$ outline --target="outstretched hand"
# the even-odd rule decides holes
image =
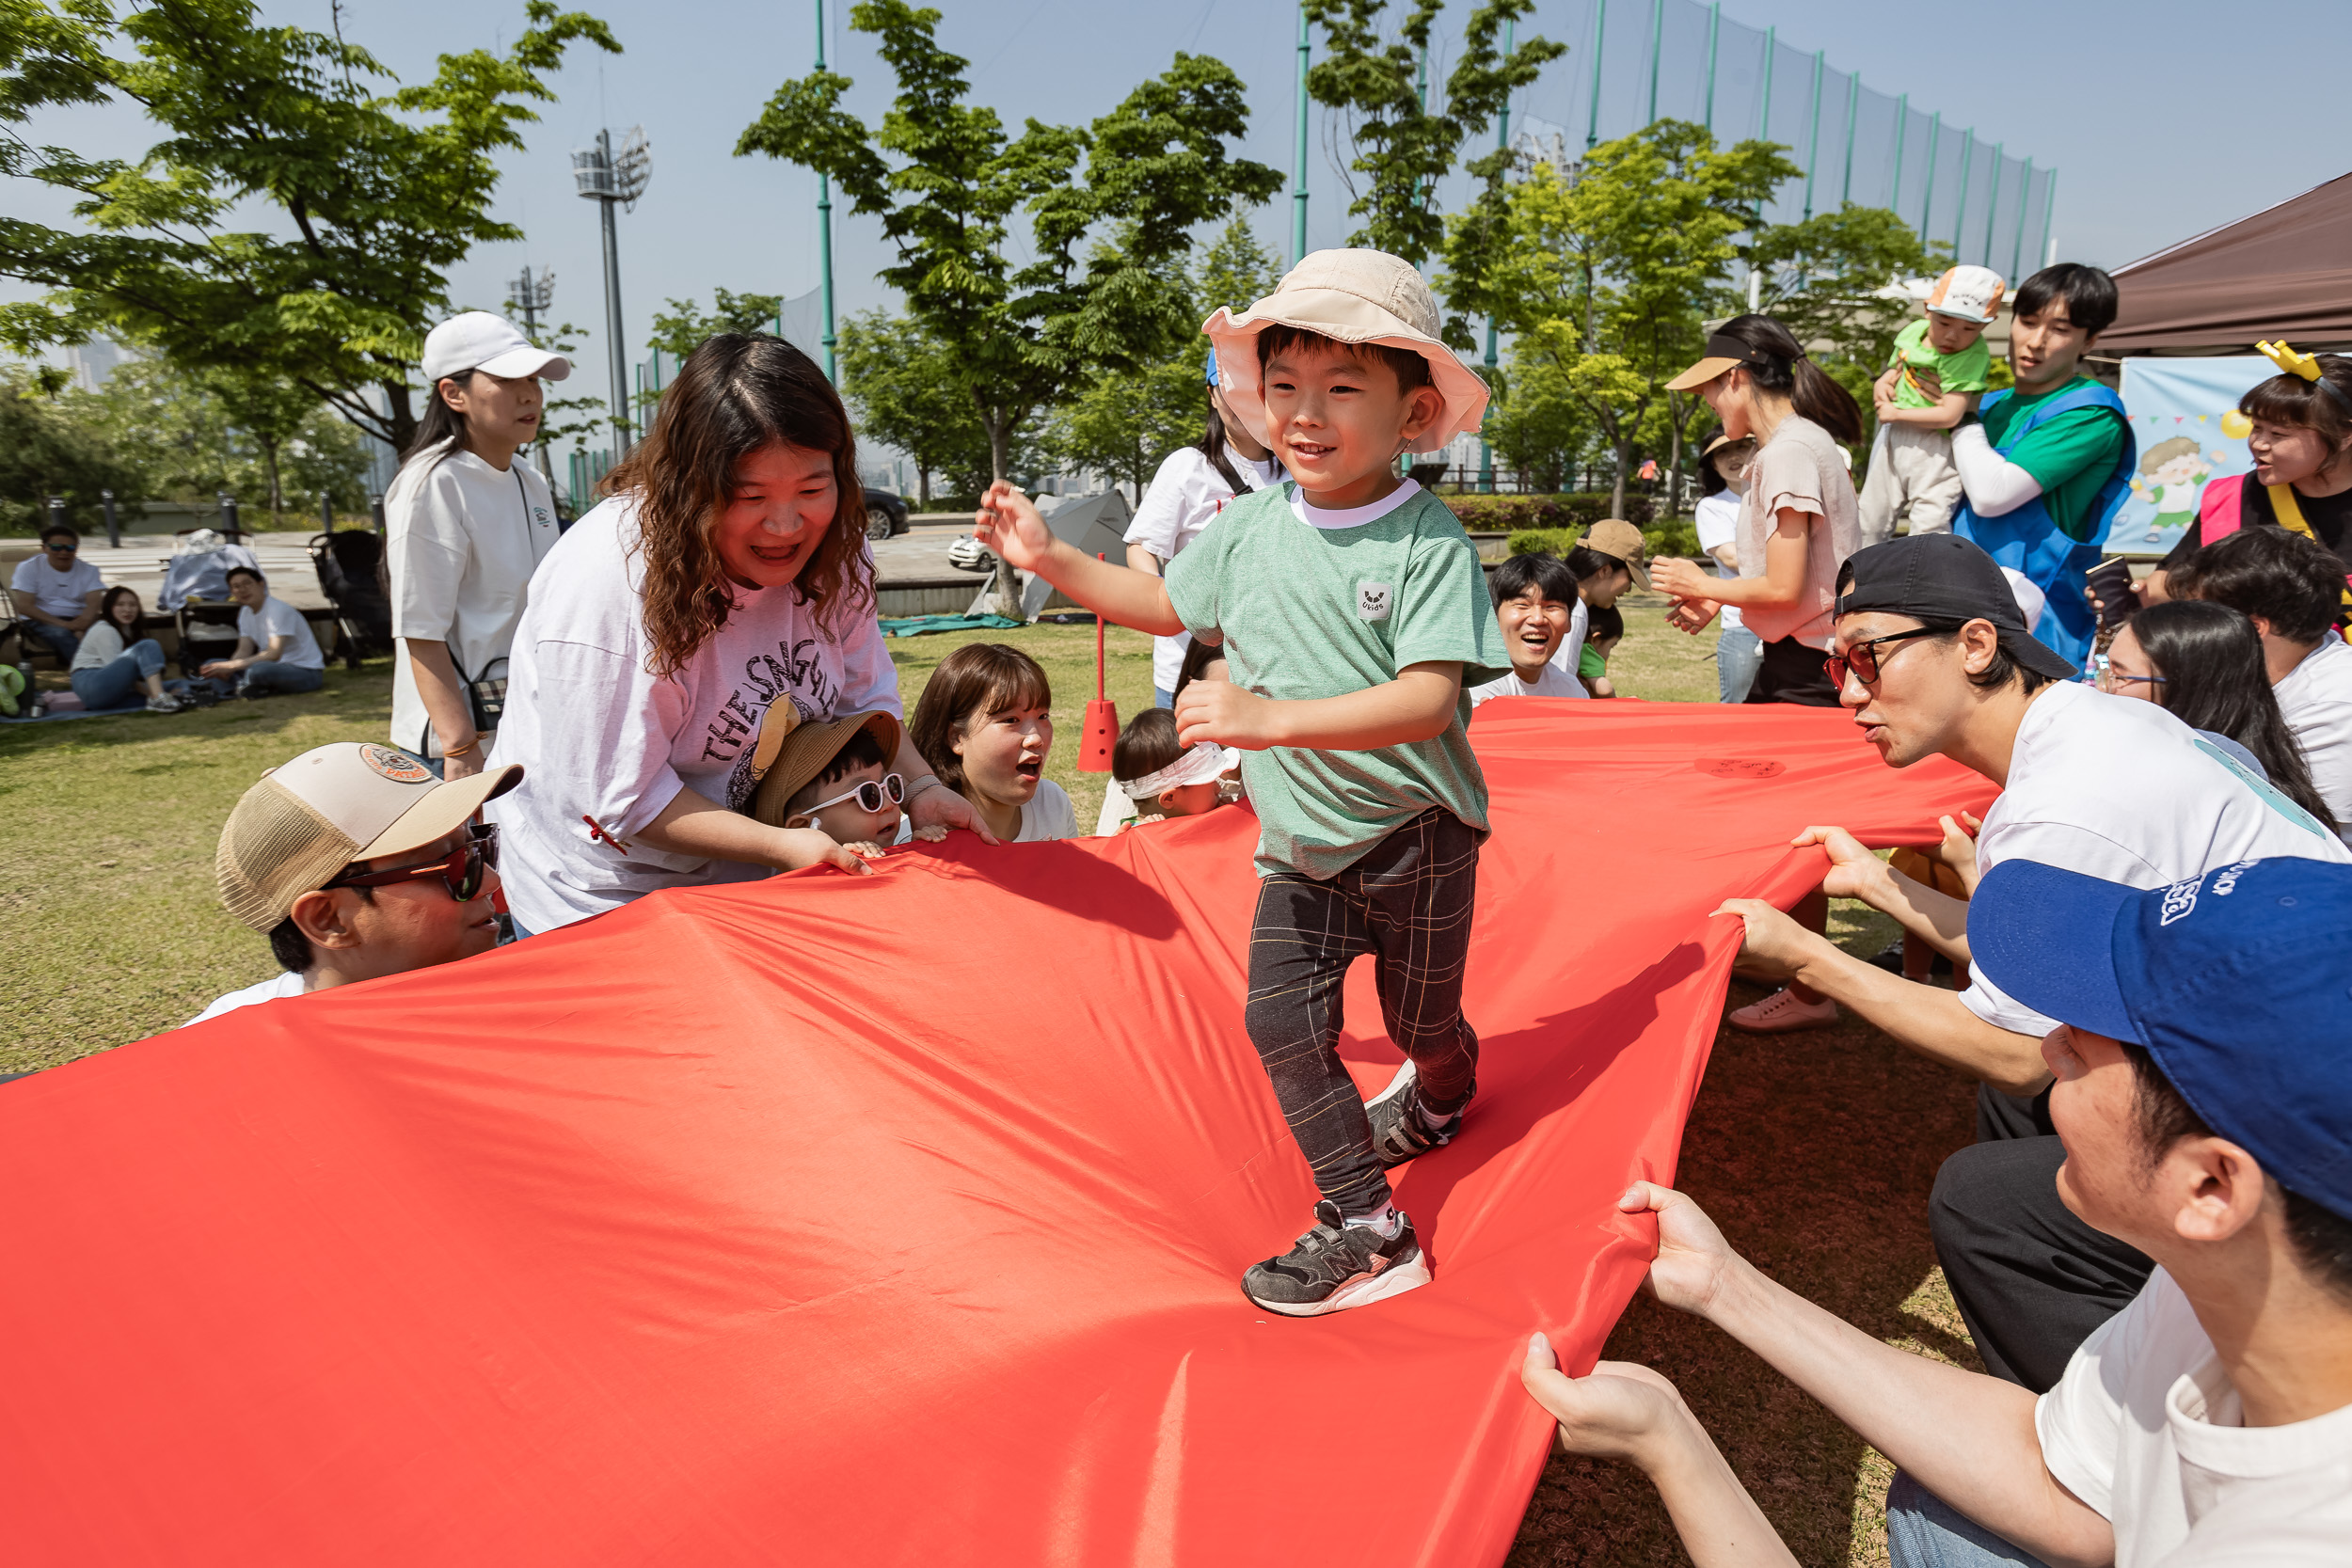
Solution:
[[[1666,611],[1665,618],[1669,625],[1690,635],[1695,635],[1704,630],[1721,611],[1722,604],[1715,599],[1702,597],[1678,600]]]
[[[980,544],[1020,570],[1038,571],[1057,542],[1032,499],[1007,481],[997,480],[985,492],[975,518],[975,536]]]
[[[1651,562],[1647,569],[1652,589],[1679,600],[1691,601],[1706,598],[1709,589],[1718,579],[1690,561],[1667,558]]]
[[[1648,1368],[1634,1363],[1601,1361],[1586,1378],[1572,1378],[1563,1370],[1547,1336],[1539,1332],[1531,1337],[1521,1369],[1522,1384],[1532,1398],[1558,1422],[1557,1441],[1564,1451],[1642,1464],[1655,1456],[1659,1438],[1687,1413],[1673,1383]]]

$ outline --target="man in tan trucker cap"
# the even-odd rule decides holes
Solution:
[[[272,980],[221,996],[191,1022],[202,1022],[243,1006],[432,966],[485,952],[499,941],[493,896],[498,890],[496,829],[471,820],[485,802],[518,784],[523,769],[514,765],[444,784],[410,753],[379,744],[343,742],[314,748],[266,774],[243,795],[225,826],[215,858],[222,902],[235,918],[267,937],[283,974]]]

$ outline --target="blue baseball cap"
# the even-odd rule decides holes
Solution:
[[[2281,1184],[2336,1214],[2352,1217],[2352,865],[2294,857],[2236,863],[2161,888],[2144,891],[2028,861],[2005,861],[1985,876],[1969,906],[1968,937],[1973,961],[1992,983],[2025,1006],[2073,1026],[2141,1047],[2208,1127],[2243,1147]]]
[[[1214,388],[1219,385],[1219,371],[1216,353],[1214,348],[1207,353],[1205,375],[1207,386]]]

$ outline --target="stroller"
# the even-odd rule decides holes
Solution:
[[[357,669],[363,657],[389,656],[393,651],[391,610],[383,581],[384,539],[372,531],[349,530],[313,536],[308,545],[321,588],[337,613],[342,655],[347,668]]]
[[[260,570],[252,550],[209,528],[183,531],[174,537],[173,554],[167,562],[156,608],[176,616],[181,667],[192,678],[207,659],[229,657],[235,645],[238,607],[229,600],[227,575],[234,566]]]

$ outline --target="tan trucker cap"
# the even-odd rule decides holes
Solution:
[[[216,874],[222,903],[236,919],[264,935],[282,922],[301,895],[323,886],[354,862],[396,854],[436,842],[464,823],[488,800],[519,784],[524,770],[515,764],[448,784],[435,778],[425,764],[407,752],[381,744],[342,742],[313,748],[266,774],[242,796],[224,828],[216,854]]]

